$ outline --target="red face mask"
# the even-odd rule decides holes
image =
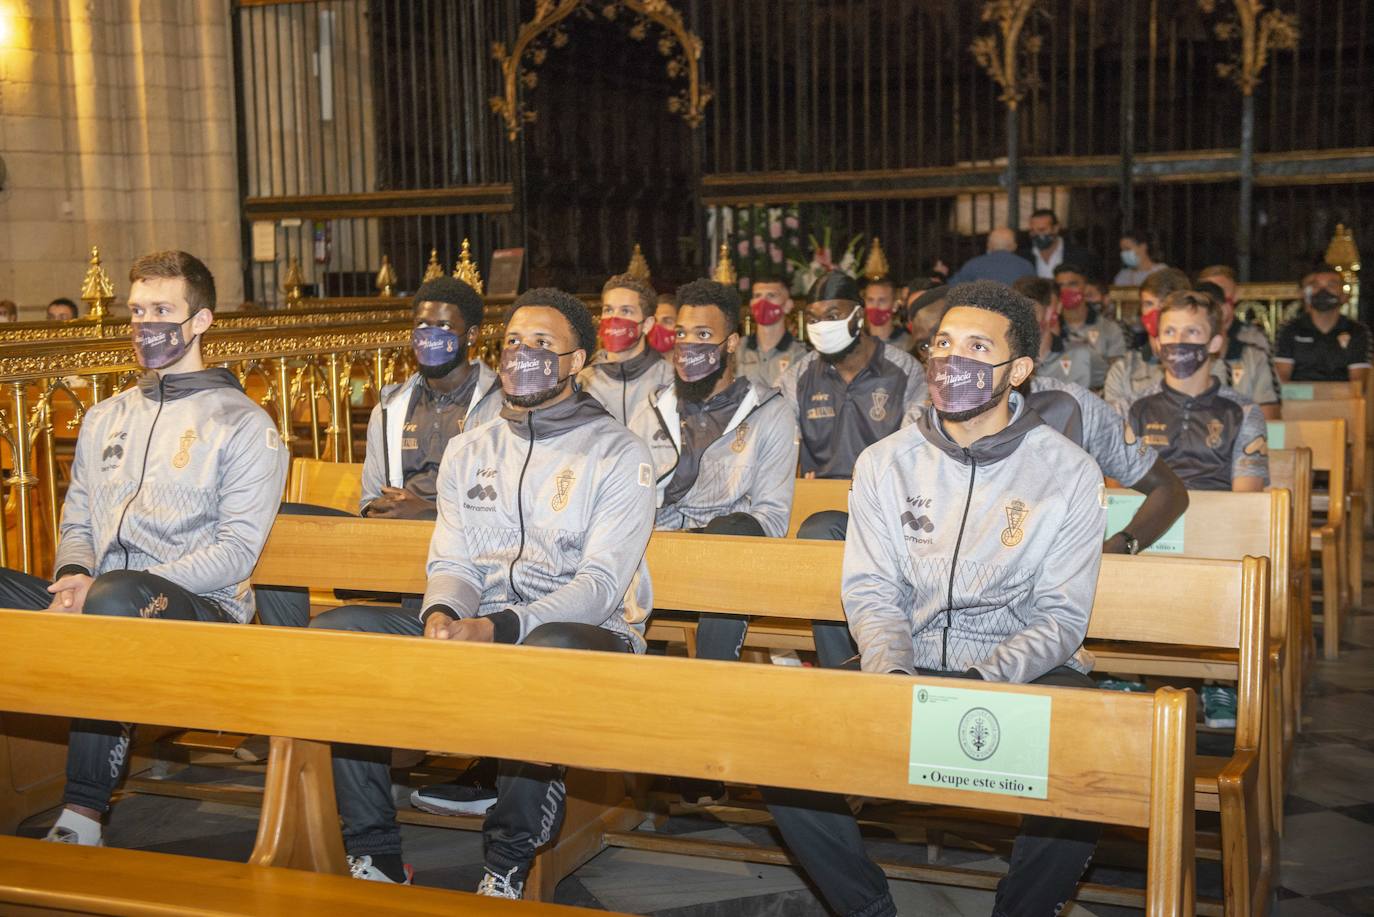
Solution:
[[[1060,303],[1063,309],[1076,309],[1084,304],[1085,300],[1083,292],[1081,289],[1066,287],[1060,287],[1059,292]]]
[[[1150,338],[1158,338],[1159,330],[1160,311],[1155,309],[1141,313],[1141,322]]]
[[[865,309],[865,316],[870,326],[883,326],[888,324],[891,320],[894,311],[890,309],[881,309],[870,307],[865,308]]]
[[[672,350],[675,345],[676,339],[675,329],[656,322],[647,335],[647,341],[652,348],[661,353],[666,353]]]
[[[750,305],[751,314],[756,322],[761,325],[772,325],[778,322],[783,316],[783,306],[765,298],[759,298],[752,301]]]
[[[640,332],[638,322],[622,317],[608,317],[602,319],[599,329],[603,345],[608,352],[622,352],[631,348],[638,341]]]

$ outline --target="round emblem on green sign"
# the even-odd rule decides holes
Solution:
[[[971,759],[977,761],[986,760],[994,754],[1000,741],[1000,727],[994,714],[985,708],[977,707],[969,710],[962,718],[959,725],[959,740],[961,749]]]

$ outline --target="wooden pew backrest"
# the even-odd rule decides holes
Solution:
[[[795,482],[792,508],[787,537],[795,538],[799,527],[808,517],[818,512],[835,510],[848,512],[848,496],[851,482],[847,479],[812,479],[798,478]]]
[[[358,513],[361,496],[361,464],[339,463],[313,459],[295,458],[292,463],[290,478],[287,491],[288,501],[329,507],[353,513]]]

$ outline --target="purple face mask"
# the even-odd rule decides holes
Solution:
[[[191,318],[181,322],[162,322],[140,321],[131,323],[131,338],[137,362],[145,369],[158,370],[177,362],[189,349],[190,342],[185,339],[182,328]]]
[[[1171,375],[1180,379],[1190,378],[1204,366],[1208,359],[1207,345],[1200,343],[1188,343],[1177,342],[1161,344],[1159,356]]]
[[[449,329],[432,326],[422,326],[414,329],[412,336],[412,346],[418,363],[422,366],[442,366],[453,362],[456,354],[460,352],[460,340],[458,335]]]
[[[678,342],[675,347],[674,362],[678,376],[685,382],[696,382],[715,372],[720,365],[723,346],[715,344]]]
[[[955,355],[929,357],[926,367],[926,377],[933,406],[941,413],[954,414],[975,410],[983,407],[1000,393],[994,383],[994,370],[1012,361],[1008,360],[997,364],[990,364],[971,358]]]
[[[559,358],[576,351],[561,354],[520,344],[513,346],[508,346],[502,351],[499,374],[504,392],[507,396],[519,397],[537,395],[557,387],[565,379],[559,375]]]

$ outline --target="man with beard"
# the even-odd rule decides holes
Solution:
[[[434,519],[439,464],[449,440],[465,430],[496,417],[501,408],[500,386],[495,373],[479,360],[468,360],[468,350],[475,340],[482,321],[483,301],[473,288],[461,280],[443,276],[424,283],[414,296],[412,347],[419,371],[403,382],[385,386],[369,418],[359,514],[370,518]],[[266,624],[304,627],[309,624],[309,590],[291,587],[262,587],[257,590],[259,618]],[[281,506],[281,513],[325,516],[349,514],[314,505],[287,503]],[[410,599],[418,611],[418,596]]]
[[[659,502],[655,528],[713,534],[785,537],[790,517],[798,448],[797,424],[780,391],[736,374],[730,358],[741,342],[738,330],[739,296],[730,286],[709,280],[696,280],[679,289],[674,383],[661,389],[633,416],[630,427],[650,447]],[[712,659],[738,659],[747,624],[745,617],[703,614],[697,636],[698,657]]]
[[[403,635],[455,642],[491,642],[614,652],[644,652],[643,627],[652,603],[644,555],[654,520],[653,470],[647,448],[590,396],[571,384],[595,346],[596,328],[585,306],[575,297],[554,289],[533,289],[519,296],[508,315],[499,372],[506,403],[499,418],[449,441],[438,477],[437,520],[427,564],[427,588],[420,614],[399,608],[343,607],[317,617],[311,627]],[[501,760],[497,799],[484,821],[485,873],[477,894],[519,899],[537,850],[558,836],[565,808],[563,767]],[[342,745],[335,747],[334,778],[351,874],[358,879],[409,884],[412,870],[403,863],[386,750]],[[480,697],[480,691],[465,703],[518,703],[518,698]]]
[[[926,675],[1088,688],[1091,657],[1082,650],[1099,571],[1105,512],[1100,502],[1101,470],[1086,453],[1044,422],[1013,389],[1033,373],[1040,332],[1030,302],[1001,283],[982,281],[953,288],[927,364],[932,406],[916,422],[865,451],[855,466],[842,580],[845,612],[859,647],[863,672]],[[764,796],[789,849],[836,914],[888,917],[898,914],[884,876],[866,853],[858,824],[841,796],[770,788]],[[993,912],[1000,917],[1038,917],[1059,912],[1093,853],[1100,827],[1088,823],[1027,816],[1013,848],[1008,871],[998,886]]]
[[[626,274],[611,276],[602,289],[602,310],[599,333],[603,348],[591,366],[581,371],[577,380],[580,387],[599,401],[618,422],[626,423],[652,392],[672,380],[672,369],[656,348],[649,346],[647,336],[656,326],[657,296],[650,286]]]
[[[1305,278],[1303,288],[1304,312],[1286,323],[1279,331],[1274,352],[1274,364],[1281,382],[1342,381],[1360,382],[1369,374],[1371,363],[1371,337],[1366,325],[1341,314],[1340,310],[1350,297],[1340,273],[1328,265],[1322,265]]]

